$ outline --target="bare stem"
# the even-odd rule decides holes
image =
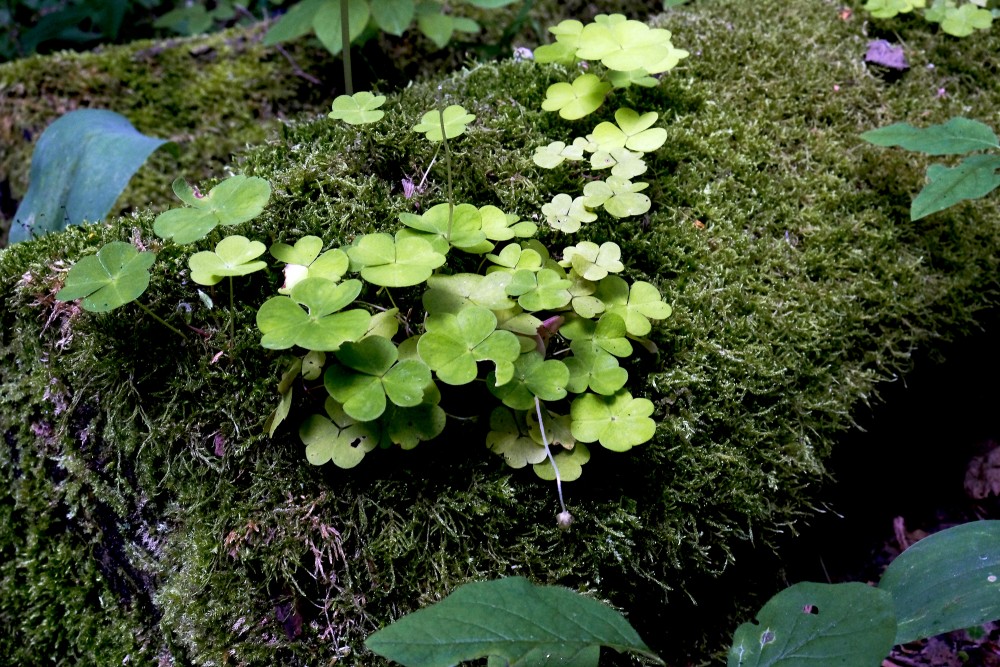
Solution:
[[[452,231],[454,202],[452,184],[452,167],[450,150],[447,139],[445,124],[443,118],[443,110],[439,112],[439,119],[442,136],[442,141],[444,145],[447,177],[448,207],[448,223],[446,239],[450,244]]]
[[[167,328],[180,336],[186,340],[186,337],[183,332],[171,325],[159,316],[144,304],[138,301],[134,302],[151,317]]]
[[[235,318],[234,293],[233,277],[229,275],[229,288],[230,302],[229,306],[230,316],[230,343],[235,339],[235,326],[234,322]]]
[[[354,94],[352,74],[350,45],[349,4],[348,0],[340,0],[342,44],[342,59],[346,94],[350,96]]]

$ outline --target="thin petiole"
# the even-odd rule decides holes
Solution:
[[[448,144],[445,125],[443,118],[443,111],[439,111],[439,119],[442,136],[442,141],[444,145],[447,177],[448,207],[448,223],[446,239],[450,244],[452,230],[454,203],[452,184],[452,169],[450,149]]]
[[[167,328],[180,336],[186,340],[185,334],[178,329],[171,325],[159,316],[144,304],[138,301],[134,302],[151,317]]]
[[[539,426],[546,453],[554,472],[558,496],[562,514],[566,514],[567,512],[563,497],[560,474],[553,456],[550,449],[545,431],[541,407],[539,397],[534,397]]]

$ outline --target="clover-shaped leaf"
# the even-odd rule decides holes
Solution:
[[[643,173],[648,169],[641,153],[631,151],[625,148],[614,148],[609,151],[599,150],[593,153],[590,160],[593,169],[604,169],[610,167],[612,175],[625,179],[630,179]]]
[[[977,6],[970,2],[955,8],[947,8],[943,19],[940,24],[943,31],[957,37],[964,37],[970,35],[977,29],[987,30],[991,27],[994,16],[990,10]]]
[[[624,270],[624,266],[621,262],[621,248],[613,242],[606,242],[599,246],[595,243],[588,241],[584,241],[574,246],[566,247],[563,252],[563,259],[560,263],[561,266],[570,267],[580,276],[589,281],[598,281],[607,276],[609,272],[618,273]]]
[[[294,246],[281,242],[273,244],[270,249],[270,254],[278,260],[287,263],[284,269],[285,283],[278,290],[279,294],[288,294],[294,285],[308,277],[321,277],[337,283],[349,268],[349,260],[345,252],[339,249],[330,250],[320,255],[323,245],[323,240],[315,236],[304,236],[296,242]]]
[[[449,245],[474,254],[480,254],[491,251],[494,246],[486,239],[486,235],[482,228],[482,217],[479,209],[469,203],[451,207],[447,202],[432,207],[420,215],[405,213],[399,215],[399,220],[408,227],[423,233],[420,237],[429,241],[438,253],[446,254]],[[452,208],[449,240],[449,211]]]
[[[514,333],[518,339],[522,354],[537,349],[538,329],[543,325],[543,321],[530,313],[525,313],[518,307],[497,314],[498,328]]]
[[[512,274],[504,272],[495,272],[485,275],[464,273],[451,275],[430,276],[427,281],[429,288],[424,294],[422,300],[425,309],[430,313],[457,313],[471,304],[482,306],[491,310],[504,310],[515,306],[515,302],[508,297],[506,289],[512,278]]]
[[[534,441],[527,433],[527,429],[519,424],[516,415],[506,408],[498,407],[493,410],[490,420],[491,429],[486,438],[487,447],[492,451],[502,456],[510,467],[517,469],[522,468],[529,464],[539,463],[547,458],[546,449]]]
[[[602,349],[585,341],[578,340],[572,343],[573,355],[565,359],[565,363],[570,372],[570,377],[566,390],[575,393],[582,393],[589,389],[601,395],[612,395],[624,386],[628,378],[628,372],[620,366],[616,358]]]
[[[301,374],[304,380],[314,380],[320,377],[323,368],[326,362],[326,354],[321,351],[311,350],[304,355],[301,360]]]
[[[449,139],[462,135],[465,131],[468,124],[475,120],[476,116],[468,113],[461,105],[451,105],[444,110],[443,115],[445,136]],[[442,114],[439,110],[433,110],[424,114],[420,123],[415,126],[412,131],[424,133],[429,141],[438,142],[442,140],[441,122]]]
[[[868,0],[862,8],[870,13],[875,18],[891,18],[895,16],[899,13],[907,13],[912,12],[914,8],[922,8],[926,6],[926,0]]]
[[[573,284],[554,270],[546,268],[535,272],[527,270],[519,270],[514,273],[511,282],[506,289],[507,293],[517,297],[518,304],[527,311],[553,310],[566,306],[573,299],[568,288]]]
[[[541,63],[555,63],[570,66],[577,62],[576,51],[579,45],[579,37],[583,29],[583,24],[576,20],[563,20],[559,25],[547,29],[556,36],[556,43],[540,46],[534,52],[535,61]]]
[[[487,238],[494,241],[502,241],[509,240],[515,237],[522,238],[531,238],[537,231],[537,225],[530,221],[519,221],[518,215],[505,213],[497,207],[490,205],[479,208],[482,224],[482,229]]]
[[[199,196],[181,179],[174,180],[173,191],[188,207],[169,210],[159,215],[154,222],[154,232],[163,239],[168,239],[180,244],[186,244],[202,239],[218,225],[233,225],[248,221],[261,213],[269,198],[271,191],[270,184],[262,178],[237,175],[224,180],[211,189],[207,195]]]
[[[607,73],[607,78],[614,88],[619,88],[623,89],[635,85],[643,87],[655,87],[660,83],[657,79],[649,74],[645,69],[638,69],[636,70],[625,71],[609,70]]]
[[[432,382],[429,387],[434,387],[433,391],[426,389],[425,400],[415,407],[399,407],[390,403],[381,419],[385,424],[385,434],[391,442],[397,444],[404,450],[414,449],[421,441],[429,441],[441,434],[446,426],[447,415],[437,403],[441,396]],[[436,396],[436,400],[429,397]]]
[[[667,133],[665,129],[652,127],[658,117],[658,113],[650,112],[640,115],[632,109],[623,107],[614,112],[617,125],[606,121],[599,124],[591,135],[591,139],[598,145],[598,150],[609,151],[616,148],[625,148],[643,153],[651,152],[661,147],[666,141]]]
[[[258,327],[263,334],[261,345],[268,349],[286,349],[295,345],[311,350],[324,351],[335,351],[345,342],[357,340],[366,333],[371,317],[366,311],[356,309],[343,312],[336,312],[348,305],[359,295],[363,284],[357,280],[350,280],[337,284],[323,278],[308,278],[293,286],[289,296],[273,297],[264,303],[258,311],[256,319]],[[300,306],[305,306],[308,312],[303,311]]]
[[[366,124],[376,122],[384,116],[384,112],[379,109],[386,100],[386,96],[376,95],[367,91],[361,91],[352,96],[342,95],[336,97],[332,105],[332,111],[327,115],[331,118],[341,120],[352,125]]]
[[[639,193],[649,185],[646,183],[633,183],[626,179],[612,175],[605,181],[591,181],[584,186],[584,195],[583,202],[585,206],[592,208],[603,206],[608,213],[618,218],[640,215],[649,210],[651,203],[649,197]]]
[[[540,167],[550,169],[557,167],[564,161],[568,160],[573,161],[578,161],[583,159],[583,148],[579,145],[575,144],[567,146],[565,142],[557,141],[544,146],[537,147],[533,156],[533,162]]]
[[[623,389],[611,396],[602,396],[586,393],[574,399],[571,405],[572,433],[577,440],[587,443],[598,441],[602,446],[610,450],[621,452],[648,441],[653,437],[656,427],[655,421],[649,418],[654,411],[654,404],[646,398],[633,398],[629,392]]]
[[[584,117],[599,108],[603,103],[606,95],[612,88],[611,84],[601,81],[596,75],[588,73],[579,76],[571,83],[560,82],[553,84],[547,89],[546,98],[542,104],[542,108],[547,111],[558,111],[561,117],[568,120],[574,120]]]
[[[590,319],[605,311],[605,304],[599,299],[594,296],[597,284],[582,277],[574,271],[569,274],[572,284],[569,290],[572,297],[571,306],[574,311],[582,317]]]
[[[571,449],[576,445],[576,441],[571,432],[571,419],[569,415],[557,415],[543,408],[542,413],[544,420],[545,439],[543,439],[541,429],[539,425],[536,410],[527,411],[525,418],[531,438],[539,445],[544,445],[546,441],[551,446],[557,446],[564,449]]]
[[[436,268],[445,263],[446,259],[444,255],[434,249],[430,242],[420,237],[402,237],[397,234],[395,238],[385,233],[361,235],[347,251],[353,269],[360,269],[361,277],[373,284],[388,287],[400,287],[416,285],[426,281]]]
[[[566,233],[573,233],[579,230],[582,224],[596,220],[597,216],[586,207],[584,197],[571,198],[569,194],[561,193],[555,196],[551,202],[542,206],[541,211],[546,218],[547,223],[553,228]]]
[[[399,308],[392,308],[372,315],[369,325],[364,337],[377,336],[390,340],[398,333],[399,323],[397,316],[399,312]]]
[[[590,450],[582,443],[577,443],[571,450],[558,452],[553,457],[555,465],[559,472],[559,478],[561,482],[568,482],[578,480],[582,474],[582,466],[590,460]],[[554,481],[556,477],[550,461],[533,464],[533,470],[540,479],[548,481]]]
[[[308,235],[301,238],[292,245],[281,242],[274,243],[271,247],[269,252],[276,259],[287,264],[291,264],[307,266],[313,262],[318,257],[323,245],[322,239],[316,236]]]
[[[601,350],[618,357],[626,357],[632,354],[633,350],[632,345],[626,337],[627,330],[625,321],[619,314],[605,311],[597,322],[579,317],[569,315],[560,329],[560,334],[567,339],[573,341],[573,345],[589,341],[591,347],[595,350]],[[579,351],[578,346],[572,349]]]
[[[506,405],[514,410],[528,410],[534,408],[534,400],[536,396],[543,401],[551,401],[558,400],[566,396],[566,385],[569,380],[569,371],[563,362],[552,359],[545,360],[539,352],[532,351],[523,354],[516,360],[513,377],[506,383],[498,386],[496,374],[492,371],[487,378],[487,385],[490,391]]]
[[[418,351],[421,357],[442,382],[453,385],[467,384],[477,377],[477,362],[488,360],[495,362],[497,382],[503,384],[512,377],[514,370],[513,363],[520,357],[520,345],[515,335],[509,331],[496,329],[497,321],[496,316],[486,308],[471,306],[460,310],[456,315],[446,313],[429,315],[425,321],[426,332],[419,338]]]
[[[81,307],[92,312],[106,312],[138,298],[147,289],[150,279],[149,269],[155,261],[156,254],[148,251],[140,252],[129,242],[112,242],[105,245],[94,255],[83,258],[76,262],[67,274],[64,286],[56,295],[56,300],[69,301],[82,298]]]
[[[611,70],[628,71],[641,69],[651,74],[668,71],[689,53],[673,47],[670,32],[662,29],[653,29],[640,21],[627,20],[621,15],[612,15],[606,20],[600,20],[601,16],[595,17],[595,23],[584,26],[579,38],[579,47],[576,54],[578,58],[589,60],[599,60]]]
[[[398,350],[390,340],[377,336],[370,336],[353,343],[346,343],[337,350],[336,355],[339,365],[331,365],[324,374],[324,384],[330,396],[343,405],[345,412],[351,417],[360,421],[371,421],[381,416],[386,408],[386,399],[401,407],[414,407],[422,403],[426,386],[431,382],[430,368],[420,359],[409,359],[398,361]]]
[[[658,320],[668,318],[672,311],[671,307],[662,301],[658,289],[651,284],[643,281],[638,281],[629,287],[626,281],[617,276],[610,275],[600,281],[596,294],[606,305],[608,313],[613,313],[623,318],[629,335],[640,337],[647,335],[651,329],[650,320]]]
[[[489,254],[485,257],[497,266],[487,270],[504,270],[512,272],[520,270],[535,271],[542,269],[544,258],[535,249],[516,243],[506,245],[499,254]]]
[[[312,415],[303,422],[299,430],[299,436],[306,448],[306,458],[312,465],[322,465],[331,461],[340,468],[349,469],[359,464],[366,454],[377,447],[379,440],[379,430],[377,424],[361,423],[346,414],[342,407],[330,398],[326,403],[326,408],[329,418],[319,415]]]
[[[252,241],[241,235],[231,235],[221,240],[217,245],[215,251],[204,251],[196,253],[189,258],[190,277],[195,282],[202,285],[215,285],[227,276],[242,276],[266,268],[267,264],[263,261],[253,261],[267,250],[263,243]]]

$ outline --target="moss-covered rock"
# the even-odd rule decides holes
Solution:
[[[660,112],[670,137],[651,164],[653,210],[644,219],[592,223],[585,237],[619,242],[630,278],[652,281],[674,306],[674,316],[651,336],[660,350],[630,367],[630,389],[655,401],[659,425],[653,441],[624,455],[596,451],[582,478],[565,489],[576,523],[568,534],[556,528],[554,490],[527,472],[512,472],[484,448],[481,423],[452,425],[442,438],[409,451],[374,451],[353,471],[309,467],[295,430],[321,397],[300,394],[289,422],[270,440],[261,433],[284,362],[258,346],[255,309],[281,285],[277,269],[237,282],[236,337],[228,339],[228,312],[204,306],[185,274],[188,250],[155,241],[149,211],[14,246],[0,253],[0,287],[9,306],[0,314],[0,470],[9,493],[0,500],[0,652],[23,664],[139,663],[172,658],[180,665],[378,664],[361,646],[365,636],[392,618],[440,597],[465,580],[516,573],[589,591],[622,607],[653,648],[670,657],[696,653],[731,627],[667,632],[663,621],[692,579],[730,567],[735,548],[753,541],[761,547],[811,513],[832,447],[882,381],[908,372],[912,353],[970,329],[978,312],[996,307],[1000,228],[996,198],[968,204],[915,223],[908,222],[908,203],[921,184],[923,161],[911,155],[866,145],[857,134],[899,120],[930,124],[961,114],[995,123],[1000,89],[982,84],[981,62],[998,48],[998,38],[979,34],[958,42],[906,23],[912,71],[892,85],[866,71],[860,21],[841,21],[836,6],[799,0],[695,4],[659,19],[693,55],[657,89],[633,91],[619,101]],[[504,62],[413,86],[390,98],[382,122],[359,130],[324,119],[287,124],[279,140],[247,153],[243,169],[270,180],[276,192],[264,215],[238,231],[268,243],[314,233],[337,245],[360,233],[397,227],[396,215],[440,202],[445,174],[435,165],[424,192],[407,200],[400,183],[428,169],[433,151],[409,128],[438,102],[461,103],[479,118],[454,145],[459,199],[531,216],[556,192],[581,190],[567,170],[541,171],[530,161],[533,146],[585,133],[618,106],[610,103],[594,118],[570,124],[539,110],[546,86],[566,73],[531,63]],[[206,335],[182,340],[131,306],[98,317],[52,299],[67,263],[109,240],[131,239],[161,252],[145,303],[165,318],[185,319]]]

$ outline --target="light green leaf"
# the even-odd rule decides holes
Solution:
[[[598,144],[598,149],[602,151],[610,151],[616,148],[625,148],[643,153],[651,152],[661,147],[666,141],[667,133],[665,129],[652,127],[658,117],[657,112],[650,112],[640,115],[630,108],[619,108],[615,114],[617,125],[609,122],[602,122],[595,129],[592,135],[592,140]]]
[[[336,312],[353,302],[360,292],[362,285],[359,280],[349,280],[337,285],[323,278],[309,278],[300,282],[293,287],[289,296],[272,297],[262,305],[257,314],[257,324],[263,335],[261,345],[268,349],[286,349],[295,345],[311,350],[324,351],[336,351],[344,342],[358,340],[366,333],[371,317],[366,311],[356,309],[340,313]],[[300,306],[306,306],[308,312],[304,312]]]
[[[403,449],[408,450],[417,446],[419,442],[432,440],[442,433],[446,425],[447,418],[446,414],[437,404],[436,400],[432,400],[427,396],[436,396],[439,401],[440,395],[432,382],[433,390],[426,390],[424,402],[414,407],[406,408],[398,407],[390,403],[387,408],[381,420],[386,423],[386,431],[390,442],[397,444]]]
[[[316,12],[313,19],[313,28],[318,39],[331,54],[336,55],[342,51],[343,46],[342,42],[341,7],[341,0],[325,0]],[[346,0],[348,4],[348,16],[349,38],[351,43],[359,37],[367,25],[370,16],[369,5],[366,0]]]
[[[331,419],[318,415],[312,415],[303,422],[299,430],[300,439],[306,446],[306,458],[313,465],[321,465],[331,461],[340,468],[349,469],[359,464],[366,454],[377,447],[379,440],[378,425],[361,423],[347,415],[335,401],[328,399],[325,407]]]
[[[573,665],[577,667],[597,667],[600,646],[608,646],[619,652],[635,652],[662,664],[622,616],[606,605],[565,588],[556,586],[538,587],[520,576],[493,581],[464,584],[442,601],[404,617],[369,637],[365,645],[375,653],[410,667],[451,667],[459,662],[497,655],[511,665]]]
[[[607,80],[617,89],[623,89],[635,85],[643,87],[655,87],[659,84],[659,80],[652,76],[644,69],[639,69],[635,70],[625,71],[609,70],[607,73]]]
[[[898,625],[893,643],[900,644],[1000,619],[1000,520],[973,522],[947,529],[925,538],[908,548],[889,565],[878,588],[892,595]]]
[[[81,307],[92,312],[106,312],[137,299],[147,289],[150,279],[149,269],[155,261],[156,254],[148,251],[140,252],[129,242],[112,242],[105,245],[94,255],[82,258],[76,262],[67,274],[64,286],[56,295],[56,300],[69,301],[82,298]]]
[[[264,269],[268,265],[263,261],[252,261],[264,253],[266,249],[263,243],[252,241],[243,236],[233,235],[225,238],[217,244],[215,251],[204,251],[196,253],[189,258],[190,276],[193,281],[202,285],[215,285],[227,276],[240,276]]]
[[[639,193],[649,185],[646,183],[633,183],[627,179],[612,175],[605,181],[592,181],[585,184],[583,204],[593,209],[602,205],[608,213],[619,218],[640,215],[648,211],[651,205],[649,197]]]
[[[537,233],[537,225],[530,221],[519,221],[518,215],[505,213],[495,206],[487,205],[479,208],[482,224],[482,229],[487,238],[494,241],[505,241],[516,237],[521,238],[531,238]]]
[[[301,372],[303,379],[312,381],[319,378],[326,361],[326,354],[321,351],[310,351],[301,358]]]
[[[525,270],[519,270],[514,273],[511,283],[507,287],[507,293],[517,297],[518,304],[526,310],[534,312],[559,309],[569,304],[572,298],[569,289],[572,283],[551,269],[542,269],[536,272]]]
[[[737,628],[729,654],[728,667],[799,667],[803,665],[845,665],[878,667],[892,648],[896,625],[891,596],[876,588],[860,583],[824,584],[805,582],[789,587],[771,598],[758,613],[756,623],[744,623]]]
[[[498,266],[490,268],[503,269],[511,271],[525,270],[530,271],[536,271],[541,269],[543,264],[543,257],[535,250],[518,243],[511,243],[504,247],[499,254],[489,254],[485,257]]]
[[[587,240],[576,245],[565,248],[563,252],[563,259],[560,263],[561,266],[570,267],[580,276],[589,281],[598,281],[607,276],[609,272],[618,273],[624,270],[624,266],[621,262],[621,248],[613,242],[605,242],[600,246]]]
[[[603,103],[606,95],[612,88],[611,84],[601,81],[596,75],[588,73],[579,76],[571,84],[562,82],[551,85],[547,90],[545,99],[542,104],[542,108],[546,111],[558,111],[561,117],[568,120],[574,120],[584,117],[599,108]]]
[[[625,336],[627,331],[625,322],[619,314],[606,311],[597,322],[579,317],[568,316],[560,329],[561,335],[574,343],[589,341],[595,351],[603,351],[619,357],[628,357],[633,351],[631,344]]]
[[[443,111],[445,137],[451,139],[464,134],[468,124],[475,120],[476,116],[468,113],[461,105],[451,105]],[[438,142],[443,138],[441,127],[442,112],[435,109],[424,114],[420,123],[413,127],[413,131],[424,133],[429,141]]]
[[[558,452],[553,456],[561,482],[571,482],[580,478],[583,470],[582,466],[590,460],[590,450],[582,443],[577,443],[571,450]],[[548,481],[555,481],[555,474],[550,461],[544,461],[533,465],[533,470],[539,478]]]
[[[449,313],[456,314],[471,304],[482,306],[491,310],[504,310],[512,307],[516,304],[507,296],[506,289],[512,278],[512,274],[504,272],[493,272],[485,276],[465,273],[450,275],[438,275],[428,278],[427,283],[430,289],[424,293],[422,300],[425,309],[430,313]]]
[[[862,139],[879,146],[896,146],[930,155],[951,155],[989,149],[1000,148],[1000,142],[991,128],[980,122],[962,117],[955,117],[943,124],[933,125],[926,128],[918,128],[906,123],[898,123],[874,130],[868,131],[860,135]]]
[[[964,159],[958,166],[951,168],[938,164],[932,165],[927,169],[928,184],[924,187],[911,204],[911,220],[917,220],[950,207],[962,201],[984,197],[1000,185],[1000,156],[992,155],[974,155]]]
[[[408,227],[425,233],[431,237],[427,239],[438,252],[446,253],[449,245],[474,254],[486,253],[493,249],[493,244],[486,240],[486,235],[482,228],[482,217],[479,209],[470,204],[460,204],[452,208],[451,217],[451,234],[449,242],[449,203],[441,203],[430,208],[421,215],[402,212],[399,216],[400,221]]]
[[[557,167],[565,160],[578,161],[583,159],[583,150],[581,146],[575,144],[568,146],[565,142],[557,141],[544,146],[537,147],[533,156],[533,162],[540,167],[550,169]]]
[[[343,405],[345,412],[351,417],[360,421],[371,421],[380,417],[385,410],[387,398],[400,407],[415,407],[423,401],[424,389],[431,381],[431,371],[423,361],[416,359],[398,361],[398,350],[390,340],[377,336],[370,336],[353,343],[346,343],[335,353],[341,365],[330,366],[324,374],[324,384],[330,396]]]
[[[629,287],[626,281],[617,276],[610,275],[600,281],[595,295],[605,303],[608,313],[616,314],[624,320],[629,335],[640,337],[646,336],[651,330],[651,320],[658,320],[668,318],[672,311],[671,307],[662,301],[659,292],[655,286],[643,281],[638,281]]]
[[[491,392],[510,408],[517,410],[529,410],[534,408],[534,400],[535,396],[544,401],[554,401],[566,397],[566,385],[569,380],[569,371],[563,362],[552,359],[544,360],[538,352],[533,351],[521,354],[515,363],[513,378],[505,384],[497,386],[496,374],[492,371],[487,378],[487,385]]]
[[[269,198],[271,191],[270,184],[262,178],[237,175],[224,180],[211,189],[207,195],[180,197],[191,206],[166,211],[158,216],[154,222],[154,232],[163,239],[171,240],[179,244],[186,244],[202,239],[218,225],[233,225],[248,221],[261,213]],[[191,190],[182,179],[174,184],[175,193],[180,194]]]
[[[285,243],[279,242],[272,245],[269,252],[276,259],[284,263],[308,266],[317,258],[323,246],[323,241],[318,237],[309,235],[299,239],[293,246]]]
[[[386,97],[381,95],[375,95],[367,91],[361,91],[352,96],[342,95],[336,97],[332,105],[332,111],[327,115],[331,118],[341,120],[352,125],[358,125],[376,122],[384,116],[384,112],[378,109],[385,103]]]
[[[168,142],[138,133],[126,117],[111,111],[96,109],[82,109],[69,112],[54,121],[42,132],[32,153],[29,188],[17,209],[10,229],[9,242],[14,243],[63,229],[69,224],[80,224],[85,221],[98,222],[105,218],[132,177],[145,162],[151,153]]]
[[[409,26],[415,15],[415,6],[413,0],[370,0],[370,4],[372,17],[380,28],[385,32],[399,37]]]
[[[486,444],[489,449],[504,458],[508,466],[517,469],[523,468],[530,464],[539,463],[547,458],[544,446],[537,443],[528,435],[527,427],[523,422],[523,413],[513,413],[503,406],[494,408],[491,414],[490,423],[491,429],[486,438]]]
[[[400,287],[417,285],[427,280],[436,268],[445,263],[446,259],[444,255],[436,251],[426,239],[415,237],[402,237],[397,234],[396,239],[385,233],[363,235],[357,238],[352,246],[347,249],[352,268],[359,269],[362,277],[367,281],[376,285],[391,287]]]
[[[421,357],[442,382],[453,385],[467,384],[477,377],[477,362],[489,360],[494,362],[501,376],[513,374],[513,363],[520,357],[520,346],[514,333],[503,330],[496,330],[497,320],[494,314],[486,308],[471,306],[462,309],[455,315],[445,313],[428,315],[425,322],[426,331],[418,341],[418,351]]]
[[[574,399],[571,405],[572,433],[578,440],[588,443],[598,441],[605,448],[614,451],[623,452],[650,440],[655,433],[656,423],[648,417],[654,412],[654,404],[646,398],[633,398],[629,392],[623,389],[611,396],[602,396],[586,393]]]
[[[867,0],[863,8],[870,13],[875,18],[891,18],[895,16],[899,13],[907,13],[913,11],[914,8],[924,8],[926,0]]]
[[[398,308],[392,308],[385,311],[378,312],[372,316],[365,337],[372,336],[378,336],[390,340],[397,334],[399,326],[398,313]]]
[[[944,32],[957,37],[965,37],[971,35],[976,29],[987,30],[992,26],[993,16],[990,10],[976,6],[970,2],[955,8],[946,9],[945,17],[941,22],[941,27]]]
[[[574,393],[583,393],[589,389],[598,394],[609,396],[613,395],[623,388],[628,378],[628,372],[620,366],[616,358],[607,352],[584,341],[573,341],[573,355],[564,360],[570,374],[567,390]]]
[[[272,438],[278,427],[287,417],[290,411],[293,395],[293,382],[300,375],[302,364],[302,359],[294,358],[280,378],[278,386],[279,401],[278,405],[267,418],[264,425],[265,432]]]
[[[546,222],[553,228],[566,233],[573,233],[579,230],[582,224],[595,221],[598,217],[586,207],[584,197],[571,198],[569,194],[561,193],[555,196],[551,202],[542,206],[541,212],[546,218]]]

